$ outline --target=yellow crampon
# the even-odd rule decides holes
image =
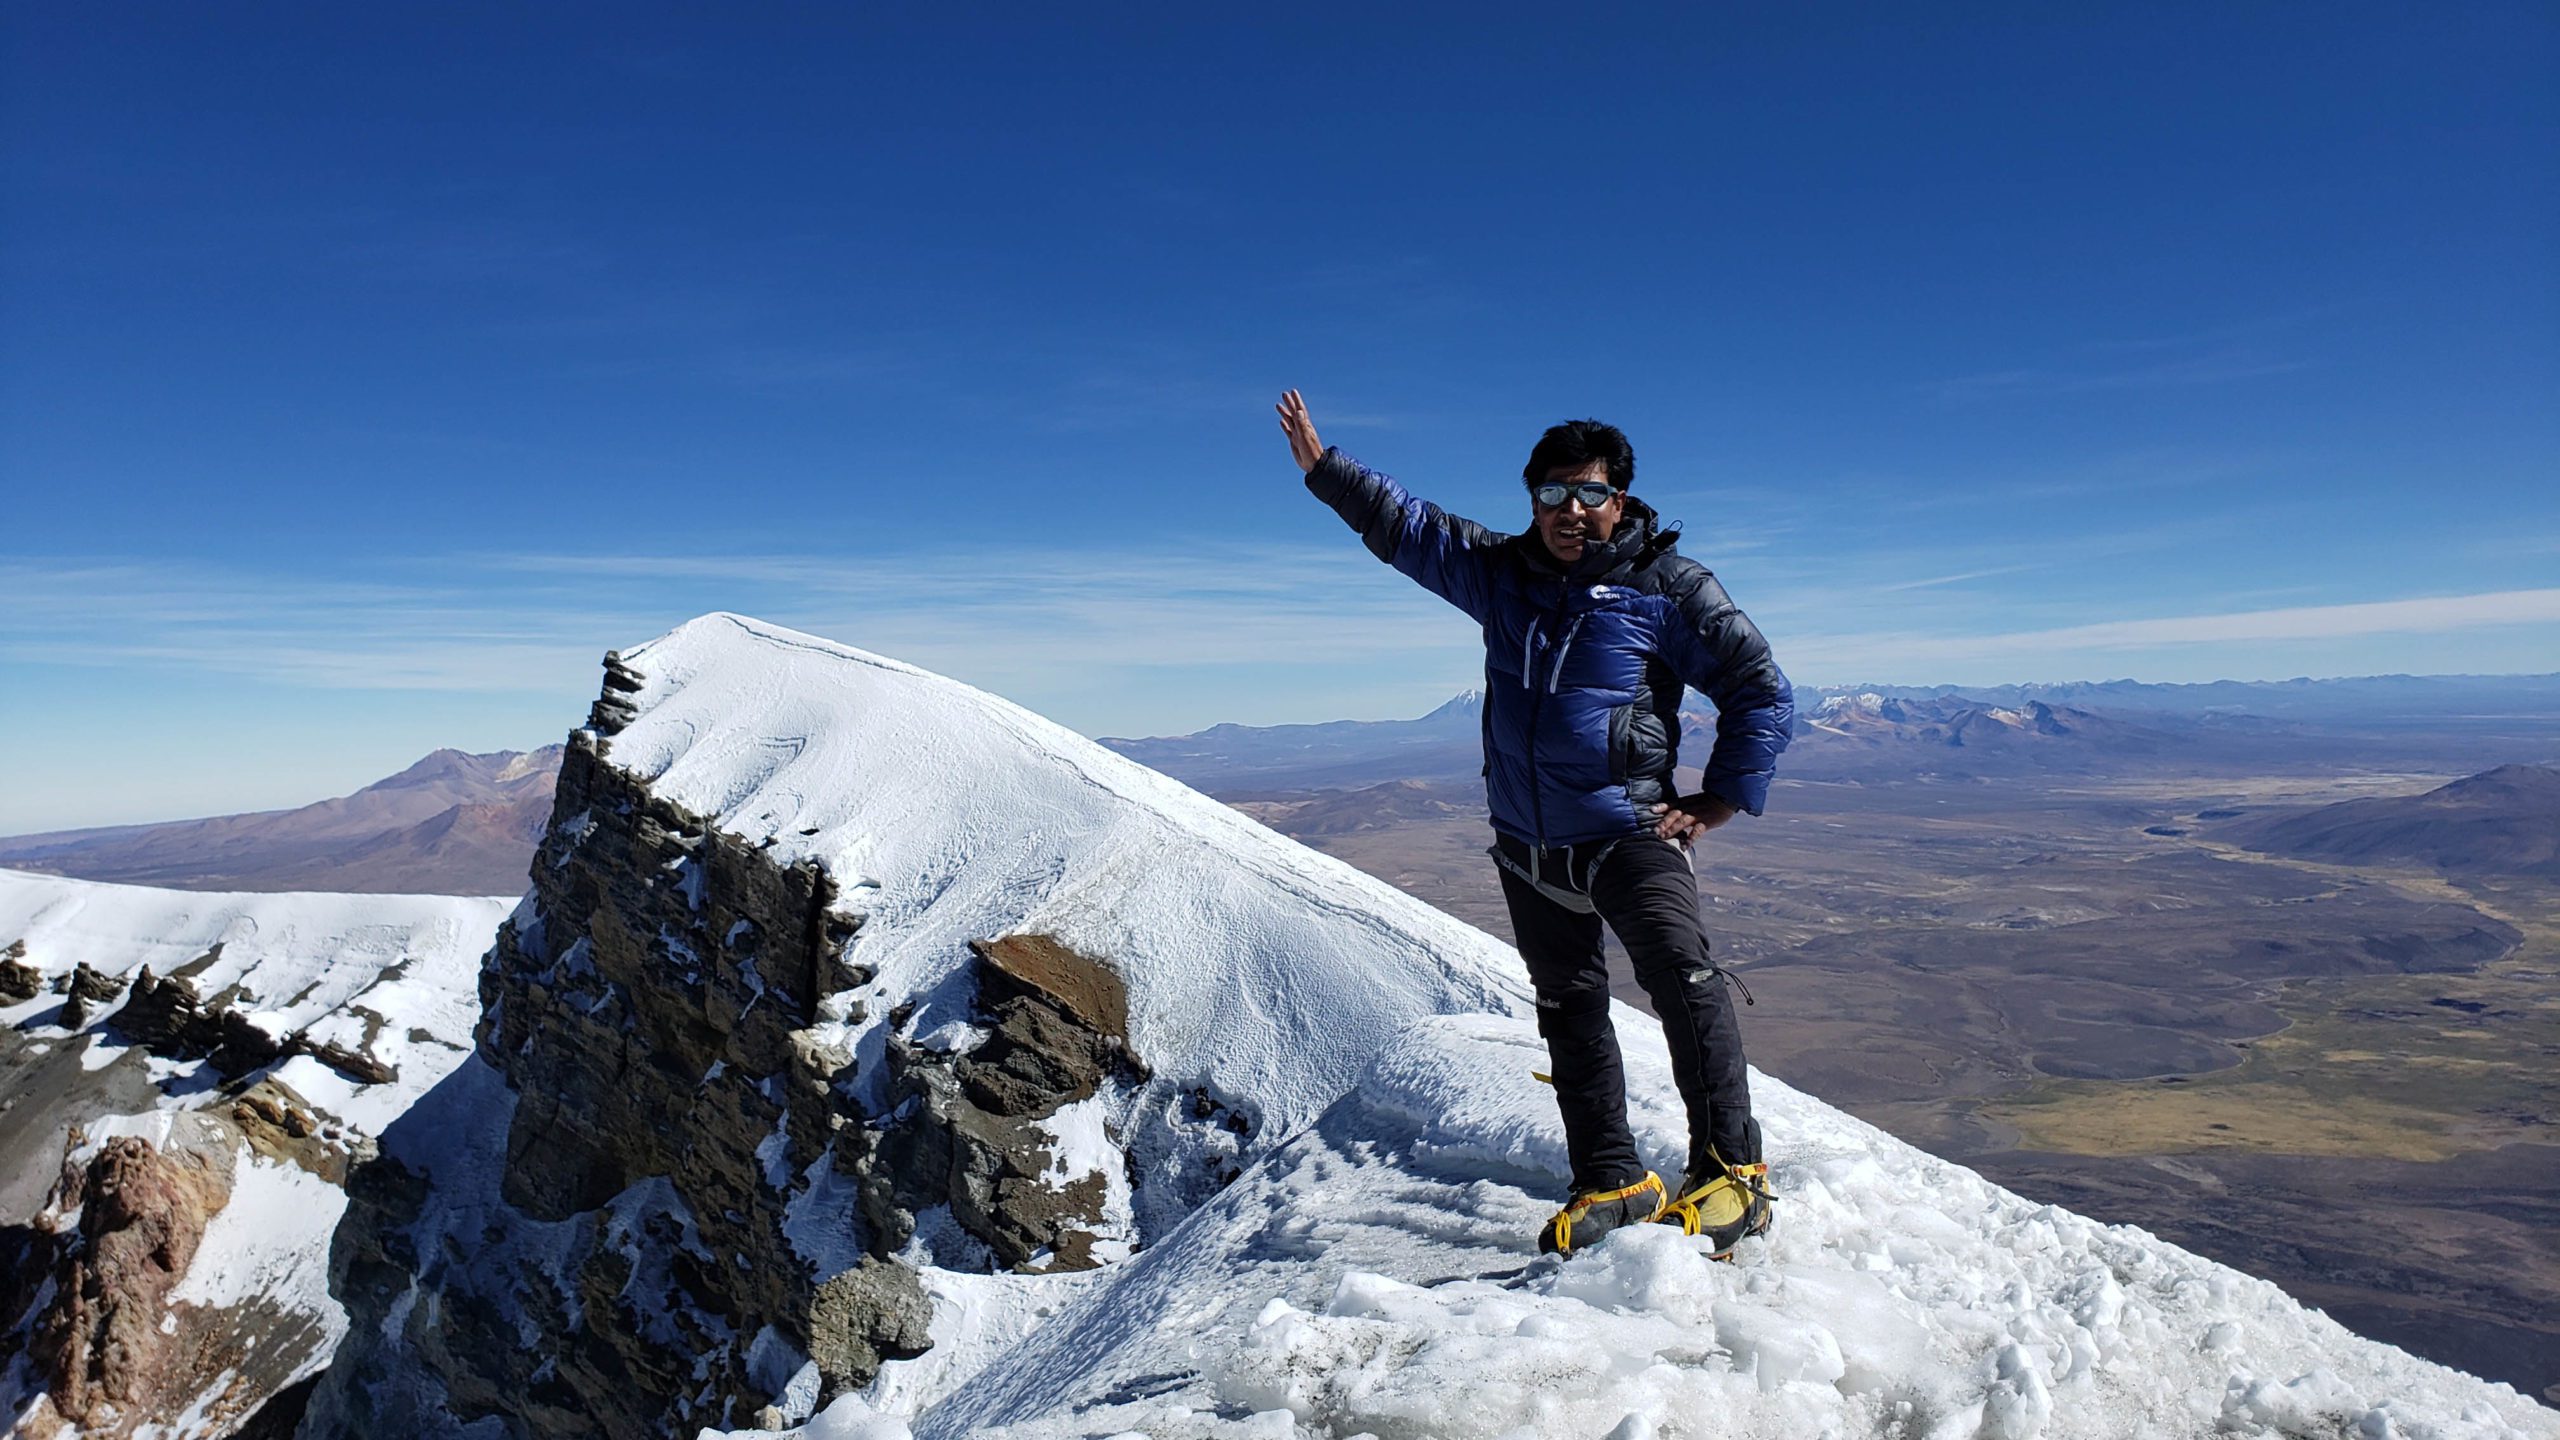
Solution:
[[[1766,1162],[1738,1166],[1726,1166],[1721,1174],[1671,1199],[1657,1216],[1663,1223],[1679,1225],[1685,1235],[1707,1235],[1724,1243],[1714,1258],[1725,1258],[1731,1254],[1732,1243],[1745,1235],[1767,1229],[1768,1205],[1775,1198],[1766,1181]],[[1760,1206],[1757,1223],[1750,1223],[1755,1202]]]
[[[1595,1207],[1619,1202],[1639,1200],[1648,1189],[1652,1196],[1650,1202],[1628,1207],[1644,1213],[1630,1215],[1627,1221],[1611,1223],[1601,1233],[1617,1228],[1619,1223],[1645,1223],[1662,1216],[1666,1186],[1656,1173],[1648,1171],[1640,1181],[1618,1189],[1576,1195],[1552,1217],[1541,1237],[1540,1250],[1544,1252],[1570,1254],[1574,1246],[1573,1232],[1576,1224]]]

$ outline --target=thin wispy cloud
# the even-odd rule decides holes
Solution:
[[[1872,588],[1881,593],[1897,593],[1957,585],[1994,577],[2023,573],[2044,567],[2034,564],[2022,564],[1971,570],[1921,579],[1879,585]]]
[[[2315,362],[2303,355],[2300,333],[2305,323],[2336,307],[2312,306],[2286,314],[2256,318],[2166,335],[2083,341],[2052,360],[1949,378],[1926,387],[1941,399],[1958,401],[2016,396],[2056,396],[2185,387],[2206,387],[2252,381],[2309,369]]]
[[[2240,641],[2331,639],[2402,633],[2429,633],[2505,625],[2560,622],[2560,588],[2552,588],[2122,621],[1986,638],[2016,648],[2103,648]]]
[[[1912,667],[2007,664],[2020,673],[2052,660],[2193,647],[2317,643],[2387,636],[2436,635],[2534,625],[2560,626],[2560,587],[2133,619],[2039,629],[1972,633],[1915,632],[1811,634],[1790,646],[1792,663],[1836,670],[1883,666]]]
[[[1464,680],[1471,627],[1452,610],[1386,572],[1356,546],[1327,550],[1207,544],[1173,555],[1151,551],[1064,557],[1053,549],[979,550],[933,563],[906,557],[494,553],[415,559],[395,567],[405,579],[349,581],[217,568],[19,560],[0,565],[0,585],[37,598],[0,616],[0,664],[213,672],[320,689],[575,694],[591,689],[601,651],[645,639],[698,612],[736,609],[940,670],[1081,723],[1124,729],[1159,729],[1168,675],[1238,668],[1357,675],[1364,667]]]
[[[2111,368],[2025,367],[1956,377],[1936,383],[1931,389],[1944,400],[1965,400],[2030,395],[2072,395],[2162,387],[2216,385],[2260,379],[2299,371],[2312,366],[2308,360],[2261,357],[2237,353],[2188,357]]]

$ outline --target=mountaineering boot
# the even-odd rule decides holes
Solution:
[[[1764,1234],[1771,1224],[1774,1195],[1767,1182],[1768,1165],[1760,1158],[1760,1134],[1757,1122],[1751,1121],[1746,1135],[1752,1162],[1729,1164],[1711,1143],[1693,1152],[1682,1182],[1658,1217],[1663,1223],[1679,1225],[1685,1234],[1707,1236],[1711,1243],[1711,1258],[1728,1260],[1741,1237]]]
[[[1686,1234],[1707,1236],[1711,1241],[1710,1259],[1728,1260],[1740,1238],[1766,1233],[1771,1223],[1773,1195],[1766,1186],[1767,1164],[1763,1163],[1726,1167],[1717,1162],[1703,1175],[1693,1172],[1684,1178],[1679,1194],[1666,1205],[1658,1218],[1664,1223],[1679,1225]]]
[[[1604,1235],[1623,1226],[1649,1222],[1661,1216],[1667,1198],[1664,1184],[1656,1173],[1648,1171],[1639,1182],[1613,1190],[1577,1193],[1541,1230],[1539,1241],[1540,1252],[1568,1255],[1599,1240]]]

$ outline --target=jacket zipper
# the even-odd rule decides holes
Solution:
[[[1547,833],[1544,826],[1542,787],[1539,780],[1537,755],[1538,723],[1544,694],[1552,691],[1541,691],[1535,684],[1533,667],[1524,663],[1524,684],[1530,689],[1531,701],[1528,714],[1528,776],[1531,789],[1533,820],[1539,848],[1547,849]],[[1570,602],[1568,595],[1563,597],[1548,621],[1550,627],[1563,619]],[[1534,639],[1539,621],[1532,620],[1529,635]],[[1561,653],[1557,661],[1560,673]]]

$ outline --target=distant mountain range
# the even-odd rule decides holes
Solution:
[[[1406,779],[1441,779],[1478,774],[1482,765],[1482,692],[1468,690],[1415,720],[1344,721],[1259,727],[1225,723],[1187,736],[1137,739],[1103,738],[1099,744],[1191,785],[1223,794],[1371,785]]]
[[[534,846],[549,816],[562,747],[550,746],[532,751],[473,754],[438,750],[400,773],[351,794],[295,809],[155,824],[67,831],[0,839],[0,866],[83,878],[189,889],[269,892],[288,891],[510,895],[523,891]]]
[[[2156,685],[2127,681],[1973,689],[1881,686],[1798,690],[1799,732],[1780,769],[1784,778],[1840,783],[2023,783],[2173,770],[2184,775],[2375,767],[2456,775],[2513,761],[2560,760],[2560,675],[2407,677]],[[185,889],[506,895],[521,892],[551,801],[561,748],[479,754],[444,749],[355,794],[285,811],[0,838],[0,867]],[[1186,736],[1102,740],[1100,744],[1243,808],[1288,820],[1295,833],[1344,833],[1400,823],[1480,798],[1482,694],[1471,690],[1414,719],[1264,726],[1223,724]],[[1684,717],[1683,757],[1694,766],[1712,746],[1714,716],[1693,696]],[[2337,821],[2326,844],[2355,845],[2360,812]],[[2309,843],[2288,829],[2269,844]]]
[[[2405,677],[2161,685],[2122,681],[2043,686],[1799,688],[1798,730],[1780,772],[1791,778],[1862,783],[2114,775],[2172,765],[2190,774],[2382,765],[2456,773],[2520,759],[2560,758],[2560,675]],[[1261,727],[1224,724],[1188,736],[1101,740],[1115,751],[1231,801],[1250,801],[1318,789],[1358,789],[1404,779],[1443,781],[1478,775],[1481,765],[1481,694],[1468,691],[1418,719]],[[1699,763],[1712,743],[1714,715],[1692,694],[1684,713],[1684,760]]]
[[[2547,717],[2560,713],[2560,673],[2536,675],[2381,676],[2275,681],[2219,681],[2190,684],[2158,684],[2125,680],[1994,686],[1830,686],[1815,692],[1826,698],[1861,693],[1916,699],[1946,698],[2013,708],[2039,701],[2072,707],[2201,715],[2228,712],[2273,719],[2347,721],[2368,724],[2436,722],[2447,716],[2529,714]]]
[[[1845,741],[1872,746],[1918,744],[1957,749],[2007,748],[2057,741],[2102,742],[2113,748],[2157,749],[2171,738],[2163,732],[2082,709],[2033,700],[2007,705],[1954,695],[1909,698],[1866,692],[1831,695],[1799,714],[1798,743],[1818,750],[1828,741]],[[1712,736],[1712,717],[1702,713],[1695,717],[1699,729]]]
[[[2560,768],[2509,764],[2418,795],[2358,799],[2287,814],[2244,817],[2215,833],[2249,849],[2294,858],[2357,865],[2407,864],[2431,867],[2452,875],[2535,876],[2560,880]]]

